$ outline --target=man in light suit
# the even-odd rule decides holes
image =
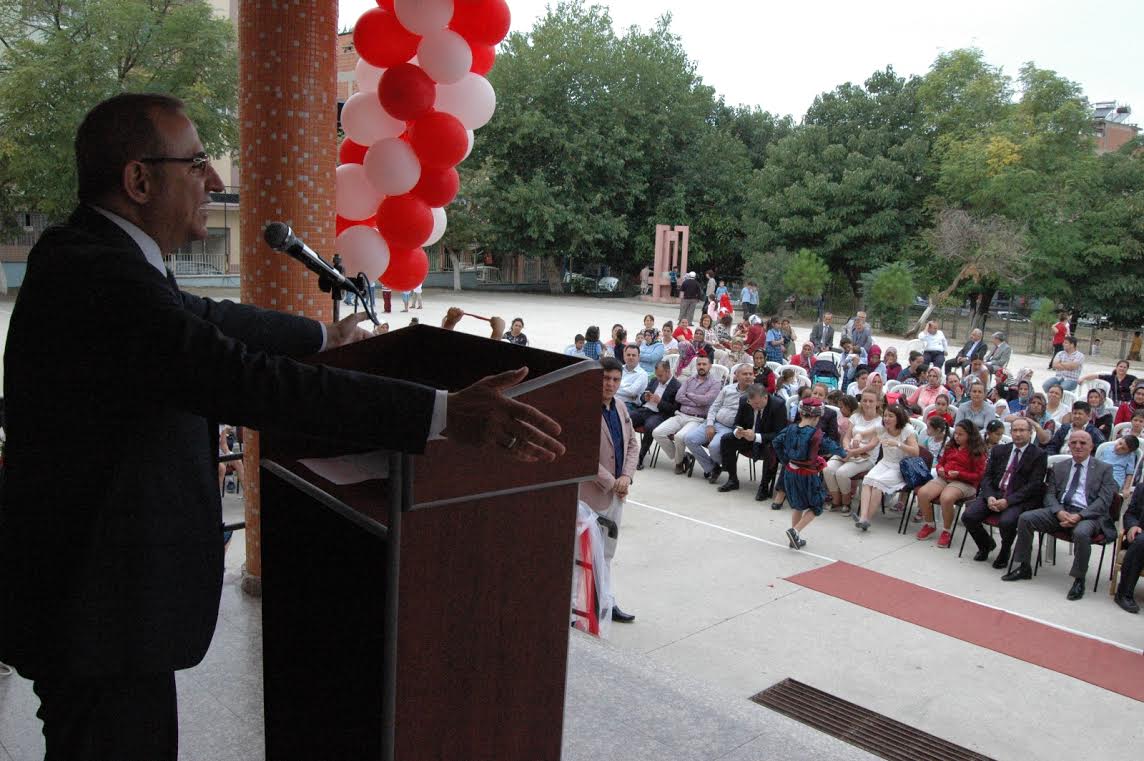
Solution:
[[[1042,506],[1047,463],[1047,454],[1032,441],[1033,431],[1032,422],[1026,418],[1018,418],[1013,421],[1011,431],[1012,443],[995,446],[992,450],[978,496],[965,510],[961,520],[979,548],[974,561],[985,562],[996,545],[982,524],[989,515],[999,515],[1000,524],[1001,548],[993,564],[993,568],[1004,569],[1008,563],[1020,516],[1029,509],[1036,509]]]
[[[996,332],[992,334],[992,338],[994,345],[984,357],[984,363],[990,373],[994,373],[999,369],[1007,367],[1012,355],[1012,349],[1008,343],[1006,334],[1002,332]]]
[[[622,520],[624,501],[628,493],[637,464],[639,447],[633,427],[625,405],[616,401],[615,396],[620,384],[623,368],[615,358],[607,357],[600,361],[603,369],[600,456],[597,478],[593,481],[582,482],[579,488],[579,498],[602,516],[612,520],[619,528]],[[624,623],[634,622],[635,615],[623,612],[615,603],[613,594],[612,621]],[[611,562],[616,550],[617,539],[609,537],[605,540],[605,558],[611,575]]]
[[[180,100],[165,96],[123,94],[98,104],[84,119],[75,138],[79,205],[67,222],[47,229],[29,254],[27,272],[12,314],[5,354],[6,442],[3,495],[0,504],[0,657],[34,682],[48,758],[176,760],[178,730],[174,671],[198,665],[208,649],[217,621],[223,572],[222,516],[217,471],[217,419],[264,430],[282,428],[419,454],[436,434],[475,446],[502,445],[523,461],[550,460],[563,451],[554,420],[500,393],[525,377],[523,370],[491,377],[452,394],[417,384],[300,363],[294,359],[369,336],[351,319],[329,324],[245,305],[210,301],[181,291],[162,259],[190,241],[206,239],[209,193],[224,189]],[[130,446],[108,446],[110,431],[116,431]]]
[[[1092,457],[1093,441],[1089,433],[1081,429],[1073,429],[1067,443],[1072,458],[1058,463],[1050,469],[1042,508],[1023,513],[1019,518],[1014,556],[1019,565],[1001,578],[1006,582],[1032,578],[1030,559],[1034,531],[1052,533],[1063,530],[1071,530],[1074,547],[1074,560],[1070,573],[1074,581],[1068,593],[1068,600],[1077,600],[1083,597],[1092,541],[1095,536],[1102,535],[1107,539],[1114,537],[1116,530],[1110,516],[1110,507],[1118,489],[1111,466]]]
[[[822,320],[812,328],[809,339],[814,346],[815,351],[819,353],[830,350],[833,344],[834,333],[834,329],[832,325],[833,315],[829,311],[823,314]]]

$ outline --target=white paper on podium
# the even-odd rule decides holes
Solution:
[[[373,479],[384,479],[388,477],[389,452],[384,450],[326,458],[314,458],[302,459],[298,461],[319,476],[337,485],[345,485],[358,483]]]

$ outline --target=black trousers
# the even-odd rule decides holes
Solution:
[[[1132,543],[1128,545],[1125,557],[1121,567],[1120,578],[1118,586],[1118,593],[1129,597],[1133,596],[1136,584],[1144,567],[1144,533],[1140,533]]]
[[[966,507],[961,520],[966,529],[975,542],[978,548],[982,550],[989,546],[990,539],[988,530],[984,527],[983,522],[988,516],[996,514],[1000,517],[999,531],[1001,536],[1001,549],[1003,553],[1010,550],[1016,536],[1018,522],[1021,514],[1026,506],[1020,504],[1012,505],[999,513],[995,513],[989,509],[985,501],[981,499],[975,499]]]
[[[641,445],[638,460],[641,464],[653,444],[652,433],[655,428],[669,417],[646,407],[640,407],[630,413],[633,428],[642,426],[644,430],[641,436]]]
[[[925,363],[932,366],[943,367],[945,360],[945,353],[940,351],[925,351],[923,355]]]
[[[728,473],[730,481],[737,481],[737,456],[741,454],[762,461],[762,475],[760,479],[760,485],[767,483],[771,467],[770,447],[735,437],[734,433],[727,433],[722,436],[720,444],[723,470]]]
[[[178,754],[178,727],[174,672],[163,674],[97,678],[53,677],[35,680],[32,687],[42,703],[37,715],[42,721],[46,745],[45,761],[176,761]]]

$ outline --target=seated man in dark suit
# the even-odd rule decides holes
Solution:
[[[1094,448],[1105,442],[1105,438],[1091,421],[1091,406],[1085,401],[1077,401],[1073,404],[1070,417],[1060,425],[1045,448],[1048,455],[1062,454],[1072,430],[1084,430],[1089,434],[1093,441]]]
[[[1030,559],[1034,532],[1054,533],[1063,530],[1071,530],[1074,549],[1074,560],[1070,573],[1074,580],[1068,595],[1068,600],[1079,600],[1083,595],[1093,536],[1100,534],[1107,538],[1115,537],[1116,528],[1110,517],[1110,510],[1117,488],[1111,466],[1092,457],[1093,445],[1091,435],[1079,428],[1071,433],[1068,442],[1071,459],[1058,463],[1050,469],[1042,507],[1020,514],[1014,557],[1020,564],[1002,578],[1005,582],[1032,578]]]
[[[630,413],[633,427],[643,429],[636,470],[643,470],[643,461],[653,442],[652,433],[656,426],[673,416],[680,406],[674,400],[679,387],[679,381],[672,377],[669,362],[661,360],[655,364],[655,373],[641,396],[642,404]]]
[[[988,347],[983,339],[983,332],[979,329],[974,329],[957,356],[945,362],[945,370],[947,374],[955,370],[964,370],[969,367],[973,359],[979,359],[984,358]]]
[[[966,509],[961,520],[979,548],[974,561],[985,561],[997,545],[983,526],[983,522],[989,515],[998,515],[1000,519],[1001,548],[993,564],[994,568],[1002,569],[1007,566],[1020,515],[1027,510],[1040,507],[1042,503],[1048,455],[1031,441],[1033,430],[1031,422],[1025,418],[1019,418],[1011,424],[1012,443],[995,446],[990,453],[988,466],[977,497]]]
[[[728,476],[728,481],[719,487],[718,491],[725,492],[739,489],[739,482],[737,476],[737,456],[740,452],[764,463],[755,501],[762,501],[770,495],[767,486],[770,467],[775,460],[769,444],[787,425],[786,405],[759,384],[752,384],[747,389],[745,398],[741,401],[735,421],[735,431],[724,434],[721,443],[722,465]]]
[[[1127,550],[1121,568],[1120,577],[1115,596],[1115,601],[1122,609],[1134,614],[1139,612],[1139,607],[1135,599],[1135,588],[1144,565],[1144,488],[1138,486],[1135,490],[1129,506],[1124,516],[1124,541],[1122,546]]]

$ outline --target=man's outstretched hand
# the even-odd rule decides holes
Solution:
[[[362,313],[355,313],[338,321],[326,324],[326,343],[324,348],[328,350],[349,344],[371,337],[371,333],[361,328],[360,323],[367,319]]]
[[[559,424],[535,408],[504,396],[503,391],[518,384],[527,376],[528,367],[483,378],[459,392],[448,394],[446,426],[442,434],[453,440],[473,447],[490,445],[504,448],[517,459],[525,462],[552,461],[565,452],[565,446],[555,438],[561,431]]]

